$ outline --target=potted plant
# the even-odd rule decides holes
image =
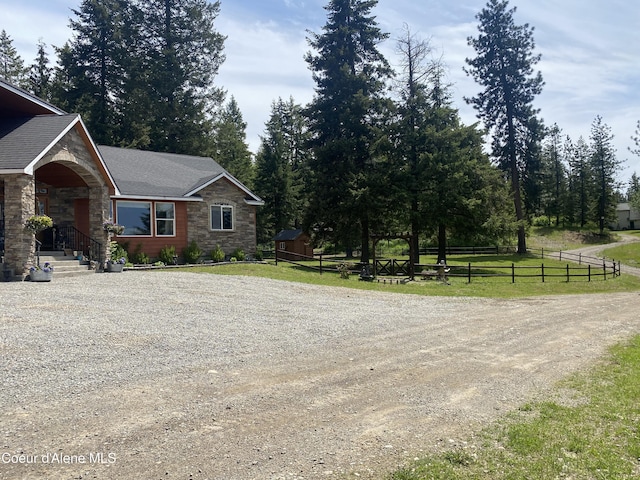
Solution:
[[[126,258],[122,257],[116,260],[109,260],[107,263],[107,271],[110,272],[122,272],[125,264],[126,264]]]
[[[103,224],[103,229],[108,233],[111,235],[121,235],[124,231],[125,227],[121,225],[118,225],[113,222],[109,220],[110,221],[105,221]]]
[[[123,246],[117,242],[113,241],[110,244],[110,257],[106,264],[106,271],[111,272],[122,272],[125,264],[127,263],[128,256],[126,251]]]
[[[29,217],[25,223],[25,229],[29,231],[35,235],[36,234],[45,229],[53,227],[53,221],[49,216],[45,215],[34,215]]]
[[[30,281],[37,282],[48,282],[52,280],[53,270],[54,270],[53,265],[46,261],[42,267],[38,266],[40,265],[30,267],[29,272]]]

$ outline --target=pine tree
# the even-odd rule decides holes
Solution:
[[[291,98],[287,103],[280,99],[272,104],[270,119],[266,124],[265,134],[262,138],[260,148],[256,157],[256,175],[254,190],[265,202],[258,215],[258,230],[259,242],[265,243],[281,230],[299,226],[304,203],[303,194],[304,189],[302,172],[307,160],[306,155],[307,130],[301,107]]]
[[[206,147],[213,128],[213,114],[222,104],[224,96],[222,90],[214,86],[214,79],[224,59],[223,48],[225,37],[215,30],[215,21],[220,11],[220,1],[210,3],[206,0],[133,0],[134,4],[142,14],[141,49],[136,64],[147,83],[148,118],[150,149],[178,153],[201,154]],[[140,90],[137,94],[143,94],[145,90]]]
[[[50,61],[49,60],[46,45],[41,38],[38,42],[38,48],[35,62],[31,65],[29,78],[30,82],[30,89],[33,94],[47,101],[51,101],[51,89],[52,73],[53,69],[49,65]]]
[[[13,40],[4,29],[0,33],[0,76],[17,86],[24,88],[28,88],[27,81],[27,70],[24,66],[24,62],[13,45]]]
[[[617,159],[613,141],[614,137],[609,126],[604,123],[599,115],[593,120],[591,131],[591,169],[595,187],[594,193],[593,214],[597,219],[601,235],[607,223],[615,219],[616,196],[617,186],[616,175],[620,168],[621,162]]]
[[[385,104],[385,83],[390,77],[391,71],[388,63],[378,49],[378,44],[389,36],[380,30],[371,12],[378,0],[330,0],[327,7],[328,19],[321,34],[311,33],[308,42],[315,53],[310,52],[304,57],[312,71],[316,87],[314,98],[307,110],[311,127],[313,156],[309,163],[311,175],[310,206],[305,223],[321,234],[330,235],[332,239],[346,247],[349,254],[359,243],[361,247],[361,261],[368,262],[370,255],[369,239],[371,218],[379,197],[373,195],[371,190],[374,179],[374,149]]]
[[[479,34],[477,38],[468,37],[468,43],[476,50],[477,58],[465,60],[470,67],[464,70],[475,79],[485,90],[467,101],[478,111],[479,117],[493,134],[493,156],[498,160],[499,164],[510,176],[516,217],[520,225],[518,231],[518,253],[526,254],[525,215],[521,194],[521,183],[526,163],[524,155],[532,144],[531,140],[541,134],[532,132],[532,128],[539,128],[542,123],[532,120],[538,112],[532,107],[534,97],[541,92],[543,84],[542,75],[538,72],[534,74],[533,66],[540,60],[540,55],[534,55],[533,29],[527,24],[520,26],[515,25],[513,16],[516,8],[508,10],[508,0],[489,0],[487,6],[477,15]]]
[[[574,215],[580,227],[585,227],[588,220],[589,204],[591,196],[593,174],[592,176],[590,157],[591,156],[589,146],[582,136],[579,138],[575,145],[570,153],[570,158],[569,162],[570,170],[570,178],[572,202],[575,206]]]
[[[74,37],[68,44],[58,50],[59,62],[56,95],[61,97],[61,103],[70,111],[80,113],[92,134],[97,143],[115,144],[118,140],[115,132],[119,119],[118,101],[125,95],[122,87],[126,74],[124,66],[127,50],[121,30],[127,21],[127,0],[83,0],[79,8],[72,10],[75,16],[70,22],[70,26],[74,32]]]
[[[424,198],[424,184],[426,179],[425,156],[428,147],[427,126],[432,108],[429,88],[437,89],[433,85],[440,80],[439,71],[441,66],[430,58],[432,50],[428,42],[415,36],[406,26],[403,36],[397,40],[397,50],[400,56],[401,77],[396,81],[396,88],[399,98],[396,107],[396,121],[393,127],[393,147],[391,156],[394,160],[389,167],[391,175],[395,177],[389,185],[405,186],[397,188],[399,194],[396,203],[401,209],[390,213],[401,218],[408,212],[407,222],[411,231],[413,244],[411,250],[414,256],[414,263],[419,263],[419,236],[427,227],[423,213],[423,204],[430,201]]]
[[[214,149],[212,155],[215,160],[245,185],[251,189],[254,177],[254,169],[250,152],[246,140],[246,124],[235,98],[232,96],[220,114],[219,120],[215,123],[215,132],[213,140]]]
[[[566,210],[565,204],[567,201],[567,174],[563,152],[564,152],[560,128],[555,124],[550,129],[544,147],[542,157],[542,212],[548,217],[550,224],[552,217],[555,217],[555,225],[559,226],[564,213]]]

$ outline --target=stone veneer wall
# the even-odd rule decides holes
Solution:
[[[49,203],[49,213],[56,225],[63,226],[73,226],[75,222],[74,215],[74,200],[80,198],[89,198],[89,187],[63,187],[61,188],[50,188]]]
[[[90,218],[90,236],[102,244],[101,256],[103,260],[107,260],[109,253],[109,238],[102,225],[109,217],[109,208],[110,202],[108,188],[102,175],[81,136],[76,130],[72,129],[37,163],[36,168],[51,162],[58,162],[65,165],[79,175],[89,188],[75,191],[82,196],[74,198],[89,198]],[[61,189],[60,193],[65,202],[57,202],[56,207],[60,216],[53,219],[58,223],[65,221],[67,225],[73,224],[73,199],[69,197],[74,189]]]
[[[27,219],[35,214],[35,183],[32,175],[20,174],[10,174],[4,176],[5,238],[5,260],[6,268],[13,270],[15,275],[22,278],[28,273],[28,268],[35,263],[35,246],[34,235],[24,230],[24,225]]]
[[[245,193],[226,179],[221,179],[199,192],[204,202],[193,202],[188,204],[188,242],[195,241],[207,257],[216,244],[220,246],[228,257],[236,248],[240,248],[247,254],[255,255],[256,247],[256,207],[245,203]],[[211,231],[210,226],[210,207],[214,204],[222,204],[234,206],[234,230],[228,232],[224,231]]]

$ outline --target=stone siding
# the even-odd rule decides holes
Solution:
[[[207,257],[212,249],[218,244],[228,257],[237,248],[242,249],[245,254],[255,255],[256,247],[256,207],[245,203],[245,193],[226,179],[221,179],[197,193],[203,198],[203,202],[194,202],[188,204],[188,242],[195,241]],[[210,206],[216,204],[230,205],[234,207],[233,231],[213,231],[210,227]]]
[[[34,235],[24,229],[24,225],[28,218],[35,214],[35,183],[32,175],[17,174],[3,175],[4,183],[5,233],[5,260],[6,268],[13,270],[16,276],[22,278],[28,274],[28,268],[35,263],[35,244]]]

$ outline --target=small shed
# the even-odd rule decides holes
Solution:
[[[301,260],[303,256],[312,257],[313,255],[313,249],[310,243],[310,237],[300,229],[294,230],[281,230],[273,239],[275,243],[275,247],[277,258],[292,260]]]

